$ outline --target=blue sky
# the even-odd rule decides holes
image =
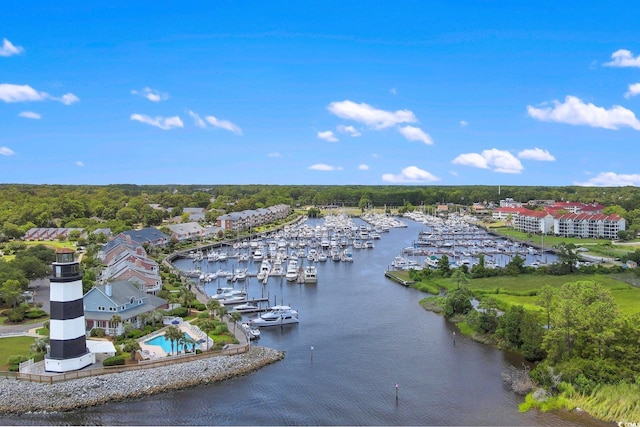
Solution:
[[[640,128],[640,13],[634,2],[575,2],[453,1],[343,1],[303,1],[61,2],[4,2],[0,28],[0,183],[69,184],[310,184],[333,185],[582,185],[597,186],[640,185],[638,145]]]

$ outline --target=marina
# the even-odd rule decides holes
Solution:
[[[522,369],[522,358],[459,336],[454,346],[451,337],[457,328],[438,315],[424,310],[417,302],[426,295],[409,287],[399,286],[384,275],[394,257],[417,238],[419,232],[426,229],[426,225],[403,217],[407,225],[382,232],[373,249],[353,250],[353,262],[317,262],[318,284],[309,286],[271,277],[265,285],[249,275],[245,283],[231,282],[234,288],[247,287],[249,298],[270,295],[270,305],[287,305],[299,312],[299,323],[261,328],[259,345],[285,351],[287,356],[281,361],[252,373],[216,384],[95,407],[90,410],[65,413],[33,414],[2,418],[4,424],[145,425],[159,422],[172,425],[509,425],[606,426],[580,413],[533,411],[520,414],[517,406],[523,399],[503,384],[500,374],[506,369]],[[174,261],[180,269],[194,269],[193,259],[182,258]],[[260,263],[249,261],[246,266],[255,274]],[[243,324],[255,317],[257,313],[243,315]],[[314,229],[322,220],[308,220],[308,225]],[[217,287],[215,280],[209,283],[214,294]],[[227,286],[226,279],[220,278],[220,286]],[[217,271],[218,265],[211,265],[209,271]],[[356,218],[356,226],[367,224]],[[395,383],[399,385],[397,401]]]

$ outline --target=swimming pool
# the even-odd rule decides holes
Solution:
[[[164,334],[143,342],[148,345],[160,346],[166,353],[170,354],[174,351],[178,351],[183,350],[184,345],[179,342],[174,342],[172,351],[172,344],[170,340],[166,339]],[[194,339],[184,332],[183,336],[187,339]],[[191,350],[192,344],[188,344],[187,348]]]

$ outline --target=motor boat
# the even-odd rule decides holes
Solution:
[[[317,283],[317,269],[314,265],[310,265],[305,267],[303,275],[303,279],[305,284],[313,284]]]
[[[250,325],[259,326],[257,327],[291,324],[298,323],[299,321],[297,311],[288,306],[280,305],[271,307],[266,313],[264,313],[257,318],[250,321]]]
[[[260,329],[248,323],[242,323],[242,327],[246,334],[249,340],[255,340],[259,338],[260,336]]]
[[[290,259],[288,263],[288,264],[285,276],[287,281],[296,281],[298,277],[298,263],[296,259]]]
[[[234,306],[232,310],[238,312],[251,312],[256,311],[260,308],[258,306],[252,303],[247,302],[247,303],[242,304]]]

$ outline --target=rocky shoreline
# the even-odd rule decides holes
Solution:
[[[21,414],[25,413],[69,411],[116,401],[121,401],[215,382],[246,374],[283,359],[284,352],[269,348],[251,345],[251,350],[246,353],[228,356],[219,356],[166,366],[103,375],[51,384],[37,383],[12,379],[0,379],[0,414]]]

